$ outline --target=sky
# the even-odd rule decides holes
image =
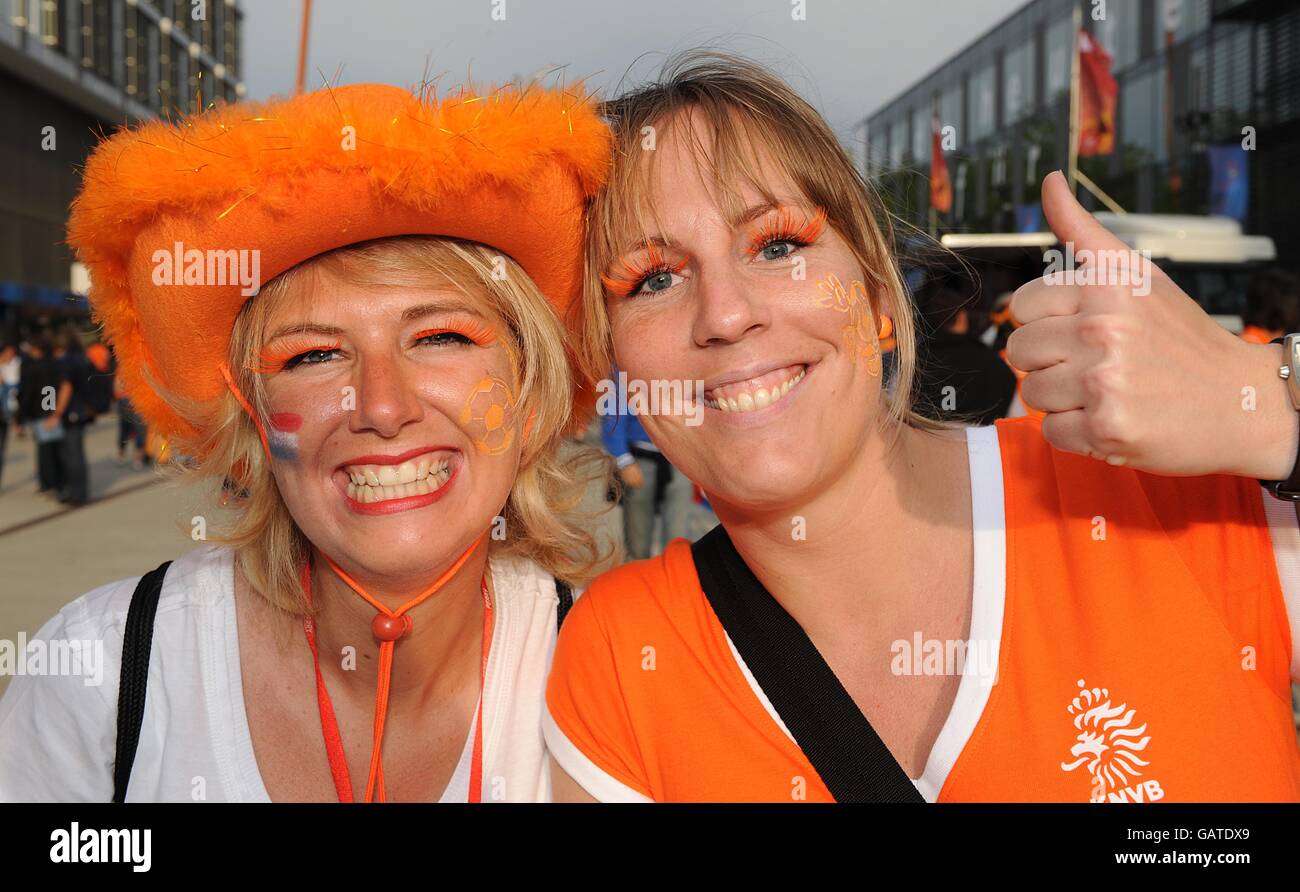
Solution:
[[[439,89],[471,79],[479,87],[552,71],[551,78],[587,79],[588,86],[606,96],[653,76],[669,53],[707,44],[759,60],[782,75],[823,114],[846,144],[853,142],[855,125],[1019,8],[1026,0],[610,0],[314,0],[308,56],[308,88],[331,82],[353,83],[376,81],[411,87],[430,75],[443,74]],[[260,99],[294,90],[302,0],[245,0],[244,75],[248,98]]]

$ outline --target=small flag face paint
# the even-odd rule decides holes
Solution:
[[[882,364],[881,353],[876,325],[864,282],[853,280],[847,290],[835,274],[829,274],[819,284],[821,294],[817,305],[847,314],[849,319],[843,330],[844,342],[847,349],[865,360],[868,372],[874,376],[880,375]]]
[[[516,399],[506,382],[496,377],[486,377],[470,390],[461,414],[461,424],[471,436],[476,447],[480,452],[491,455],[499,454],[509,448],[513,439],[513,421]]]
[[[272,413],[269,417],[269,449],[273,458],[288,461],[296,461],[298,457],[298,431],[302,424],[302,417],[294,412]]]

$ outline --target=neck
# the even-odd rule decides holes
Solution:
[[[910,606],[906,582],[937,530],[962,524],[970,531],[969,482],[965,437],[893,427],[875,431],[838,479],[793,506],[774,512],[757,513],[715,501],[716,513],[742,557],[766,589],[795,618],[814,641],[833,641],[853,635],[863,628],[892,628]],[[806,538],[798,538],[795,519],[800,517]]]
[[[465,684],[477,685],[481,654],[484,610],[481,585],[488,563],[487,542],[483,541],[445,585],[406,613],[412,618],[413,631],[396,642],[390,684],[390,701],[438,702],[453,697]],[[312,569],[312,601],[317,607],[316,632],[322,671],[329,689],[366,702],[373,700],[378,676],[380,645],[370,626],[378,611],[341,578],[318,551]],[[344,568],[370,596],[393,612],[426,590],[460,555],[450,557],[443,568],[425,578],[408,580],[373,579]]]

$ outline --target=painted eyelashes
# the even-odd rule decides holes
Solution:
[[[827,214],[824,208],[818,207],[812,216],[796,212],[793,208],[783,207],[766,218],[761,226],[750,239],[750,253],[755,254],[771,244],[786,241],[791,241],[803,247],[815,242],[824,230]]]
[[[814,243],[824,231],[827,215],[826,209],[819,207],[811,214],[788,207],[782,207],[767,216],[751,236],[748,247],[751,254],[756,254],[772,244],[787,241],[803,247]],[[601,281],[610,292],[620,297],[630,297],[649,278],[666,273],[679,274],[688,263],[685,259],[670,264],[664,258],[657,245],[648,242],[644,247],[647,257],[642,265],[624,259],[620,260],[621,269],[601,276]]]
[[[822,295],[818,299],[819,306],[848,314],[849,320],[842,330],[846,349],[865,360],[868,372],[874,376],[880,375],[882,366],[881,352],[878,335],[865,284],[855,279],[847,290],[835,274],[829,274],[817,284]]]
[[[647,263],[643,266],[635,264],[625,259],[620,261],[622,270],[601,276],[601,281],[608,290],[621,297],[630,297],[648,278],[665,273],[679,274],[688,262],[684,259],[672,264],[666,263],[657,245],[650,243],[644,247],[647,254]]]
[[[259,365],[252,370],[259,373],[273,373],[296,368],[299,363],[294,362],[309,353],[316,352],[328,353],[341,348],[341,342],[336,340],[327,343],[291,336],[275,345],[267,345],[259,351]],[[448,335],[482,347],[489,346],[499,340],[496,331],[480,317],[468,315],[450,318],[445,324],[419,331],[413,338],[417,342],[427,338]]]

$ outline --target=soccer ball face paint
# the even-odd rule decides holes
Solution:
[[[476,448],[482,453],[488,455],[497,455],[509,449],[514,440],[514,430],[517,402],[508,383],[496,377],[484,377],[469,393],[460,417],[461,426],[469,433]]]

